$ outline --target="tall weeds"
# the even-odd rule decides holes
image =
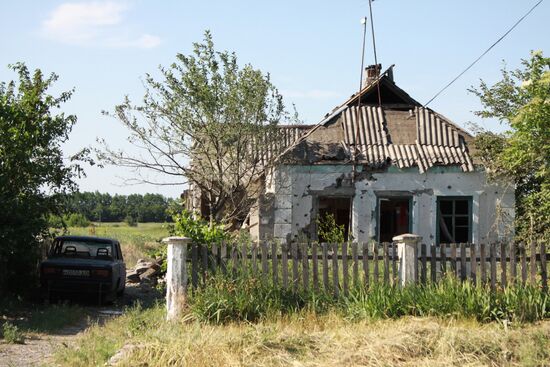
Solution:
[[[404,316],[428,316],[466,318],[473,318],[483,322],[495,321],[530,322],[550,317],[550,306],[547,293],[538,288],[518,284],[493,292],[487,287],[475,286],[468,282],[461,282],[451,277],[434,284],[420,285],[411,285],[403,288],[381,284],[373,285],[368,288],[363,287],[353,288],[346,296],[341,291],[339,298],[320,290],[299,290],[285,289],[247,274],[234,277],[218,275],[208,280],[205,286],[195,291],[189,298],[191,313],[200,320],[215,323],[224,323],[232,321],[256,321],[274,316],[305,312],[319,314],[335,312],[350,320],[397,318]]]

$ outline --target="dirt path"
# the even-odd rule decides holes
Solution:
[[[104,306],[83,305],[83,318],[76,324],[65,327],[53,333],[27,333],[25,343],[23,344],[7,344],[0,340],[0,367],[17,367],[54,366],[52,355],[57,348],[71,348],[78,335],[86,330],[90,324],[97,323],[101,324],[112,318],[123,314],[125,306],[133,304],[136,300],[145,301],[150,300],[149,298],[159,296],[149,293],[145,293],[137,287],[128,286],[124,298],[114,305]]]

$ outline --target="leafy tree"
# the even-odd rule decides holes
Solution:
[[[112,149],[104,140],[104,149],[98,156],[108,163],[135,169],[141,174],[134,181],[161,184],[190,185],[193,189],[200,190],[211,223],[220,222],[237,227],[249,211],[262,187],[258,179],[282,147],[278,123],[291,117],[286,111],[281,96],[271,82],[270,77],[249,65],[240,68],[235,53],[215,51],[211,33],[205,32],[204,43],[195,43],[192,55],[178,54],[174,63],[168,67],[160,67],[162,77],[160,81],[147,74],[145,81],[146,90],[142,105],[133,105],[128,98],[120,105],[116,106],[114,115],[130,132],[129,142],[144,150],[142,154],[132,155],[126,151]],[[162,175],[162,179],[155,181],[145,176],[143,170]]]
[[[524,239],[536,237],[546,240],[550,238],[550,66],[550,58],[545,58],[541,52],[532,52],[530,60],[522,60],[522,68],[514,71],[502,70],[502,80],[490,87],[482,80],[478,89],[470,90],[479,97],[485,109],[476,113],[483,118],[497,118],[501,123],[505,123],[511,128],[503,134],[496,134],[485,131],[481,132],[476,139],[476,148],[480,151],[479,155],[493,177],[504,176],[511,178],[516,184],[516,225],[518,233]]]
[[[35,70],[32,74],[24,64],[20,63],[10,66],[18,75],[18,80],[0,84],[0,287],[0,291],[18,291],[32,284],[32,279],[36,274],[36,267],[40,254],[40,239],[48,236],[48,219],[51,214],[62,214],[62,194],[76,189],[75,176],[83,173],[81,167],[75,162],[86,156],[86,150],[70,158],[70,165],[65,163],[61,148],[61,144],[67,141],[69,133],[76,120],[75,116],[55,112],[72,96],[72,91],[64,92],[58,96],[48,95],[48,90],[58,78],[54,73],[46,78],[40,70]]]

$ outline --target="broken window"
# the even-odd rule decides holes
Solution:
[[[338,226],[344,226],[344,239],[347,241],[349,238],[349,230],[351,222],[350,214],[351,212],[351,197],[335,197],[324,196],[319,197],[318,206],[318,214],[320,219],[325,218],[327,214],[333,215],[335,221]],[[317,239],[321,242],[325,242],[326,239],[320,237]]]
[[[437,203],[438,225],[438,243],[463,243],[471,241],[471,197],[448,198],[444,197],[439,197]]]
[[[410,225],[411,221],[410,214],[411,197],[379,197],[379,215],[378,220],[379,234],[378,238],[379,242],[392,242],[393,237],[410,232]]]

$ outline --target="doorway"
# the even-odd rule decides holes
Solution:
[[[393,237],[405,233],[410,233],[411,227],[411,197],[378,197],[378,238],[379,242],[392,242]]]

